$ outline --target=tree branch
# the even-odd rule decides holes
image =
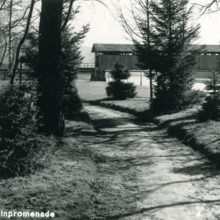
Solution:
[[[26,38],[28,33],[31,20],[34,6],[35,2],[35,0],[32,0],[31,2],[30,9],[27,22],[24,34],[18,45],[18,47],[16,53],[15,64],[13,70],[12,76],[10,82],[11,85],[13,85],[16,72],[19,60],[19,56],[21,47],[25,41]]]
[[[0,7],[0,10],[2,10],[6,2],[6,0],[3,0],[3,1]]]
[[[218,0],[211,0],[211,2],[205,5],[200,4],[196,3],[193,5],[201,7],[200,8],[201,13],[200,17],[209,11],[209,13],[212,13],[218,11],[218,10],[211,10],[211,7],[215,4],[217,5],[215,6],[219,9],[219,3],[220,1]]]
[[[68,22],[70,17],[73,4],[76,0],[70,0],[70,5],[69,6],[67,15],[61,28],[61,33],[63,31],[66,26]]]
[[[0,67],[2,64],[7,50],[7,43],[5,35],[4,34],[5,45],[3,54],[0,62]]]

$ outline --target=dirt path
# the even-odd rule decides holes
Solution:
[[[140,124],[134,123],[134,117],[128,114],[100,107],[87,105],[85,109],[89,114],[98,132],[96,135],[82,135],[81,138],[85,145],[98,151],[106,159],[100,162],[100,172],[103,178],[108,178],[110,183],[107,188],[110,194],[100,192],[100,196],[106,201],[109,208],[99,214],[106,219],[123,219],[136,220],[140,219],[153,220],[209,220],[220,219],[220,172],[207,161],[201,154],[182,144],[176,139],[168,137],[165,131],[158,129],[154,124]]]

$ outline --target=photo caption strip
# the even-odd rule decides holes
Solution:
[[[13,217],[24,218],[30,217],[33,218],[48,218],[52,217],[53,218],[55,217],[55,213],[53,212],[48,212],[50,211],[44,212],[26,212],[28,211],[21,212],[9,211],[5,211],[1,210],[0,217],[4,217],[9,218]]]

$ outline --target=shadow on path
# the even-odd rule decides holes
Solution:
[[[89,109],[94,127],[95,127],[98,133],[93,136],[82,136],[85,145],[98,151],[106,159],[100,163],[100,170],[112,180],[110,190],[118,189],[119,199],[113,203],[118,205],[119,211],[112,210],[110,206],[108,212],[100,212],[100,215],[106,219],[166,219],[172,220],[187,219],[200,220],[195,211],[195,207],[203,216],[202,220],[206,218],[213,220],[215,215],[219,210],[214,206],[220,202],[220,171],[213,166],[204,156],[183,144],[176,139],[168,136],[165,131],[150,123],[147,124],[135,123],[134,117],[111,110],[97,107],[93,107],[93,109]],[[160,217],[168,214],[168,218]],[[210,190],[215,191],[210,194]],[[146,214],[150,216],[146,218]]]

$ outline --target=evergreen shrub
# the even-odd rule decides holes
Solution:
[[[124,65],[119,63],[115,63],[114,66],[114,67],[110,74],[113,79],[113,81],[109,82],[107,87],[106,88],[106,92],[108,97],[113,97],[114,99],[123,100],[129,98],[134,98],[136,95],[136,88],[133,83],[127,83],[122,80],[124,80],[128,79],[130,76],[130,75],[129,71],[124,69]]]
[[[47,146],[49,144],[48,140],[45,136],[38,134],[37,130],[37,117],[38,109],[35,105],[36,101],[36,93],[29,87],[25,85],[15,85],[6,87],[0,94],[0,162],[0,171],[2,175],[22,175],[34,172],[40,165],[40,160],[41,156],[40,153],[43,146]]]
[[[202,105],[202,109],[199,111],[198,115],[198,119],[200,122],[204,122],[209,120],[213,120],[220,121],[220,78],[218,70],[217,72],[213,71],[212,76],[205,82],[206,86],[206,89],[208,92],[209,93],[205,99],[204,103]]]
[[[65,93],[67,94],[64,94],[62,102],[62,111],[65,117],[65,119],[70,120],[72,120],[76,118],[79,114],[82,109],[82,102],[79,96],[76,88],[72,88],[72,90],[68,92]]]
[[[168,114],[177,112],[194,106],[201,103],[205,96],[205,93],[201,91],[197,90],[188,90],[190,91],[185,91],[182,97],[175,96],[174,94],[170,94],[169,92],[165,93],[164,94],[164,98],[158,99],[160,98],[154,99],[152,100],[150,104],[151,110],[157,115],[164,114]]]

